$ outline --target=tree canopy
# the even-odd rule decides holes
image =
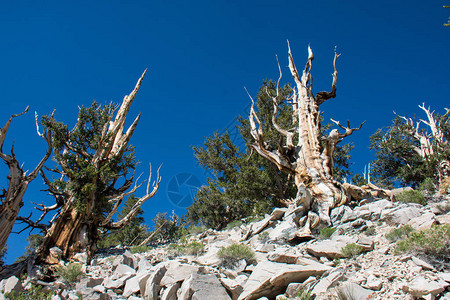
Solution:
[[[206,139],[203,145],[193,147],[195,156],[201,166],[208,170],[213,176],[209,178],[207,184],[200,188],[192,205],[188,208],[187,219],[189,223],[201,223],[207,227],[219,229],[234,221],[254,215],[259,215],[270,212],[271,208],[282,206],[283,202],[296,196],[296,192],[293,177],[279,170],[274,164],[257,154],[252,147],[251,125],[248,119],[239,116],[237,128],[244,145],[241,149],[232,141],[228,131],[220,135],[218,131]],[[259,112],[259,118],[264,128],[264,134],[266,138],[267,148],[276,149],[282,147],[283,137],[271,124],[273,106],[269,95],[276,93],[276,81],[264,81],[258,92],[256,106]],[[351,143],[336,147],[334,169],[337,178],[343,179],[351,174],[349,170]],[[290,117],[292,109],[284,100],[288,99],[293,91],[289,84],[280,88],[280,99],[284,99],[278,111],[278,121],[280,126],[287,127],[292,126]],[[321,129],[325,132],[330,131],[331,125],[326,125]]]
[[[448,108],[445,114],[435,113],[423,105],[419,106],[425,114],[426,118],[422,119],[412,118],[396,115],[391,125],[385,128],[379,129],[370,137],[371,143],[370,148],[376,151],[376,159],[372,163],[372,177],[375,183],[387,187],[392,187],[397,183],[403,186],[410,185],[417,188],[428,177],[437,187],[445,176],[441,165],[450,159],[450,146],[448,142],[450,135],[450,120]]]

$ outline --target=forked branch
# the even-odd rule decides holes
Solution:
[[[150,191],[151,178],[152,174],[151,169],[151,164],[150,166],[150,172],[147,185],[146,193],[143,197],[139,198],[133,206],[128,214],[120,220],[116,222],[111,223],[105,226],[105,228],[112,229],[116,229],[120,228],[128,223],[130,219],[134,217],[144,202],[153,197],[156,193],[158,191],[161,180],[159,173],[162,165],[158,168],[156,178],[152,185],[153,188],[151,192]]]

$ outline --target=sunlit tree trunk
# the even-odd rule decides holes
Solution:
[[[301,74],[297,70],[289,47],[288,57],[289,61],[289,68],[295,82],[292,96],[288,101],[292,109],[292,129],[283,129],[277,123],[278,106],[283,102],[279,97],[279,84],[283,73],[279,65],[280,76],[277,83],[277,94],[268,93],[273,103],[272,125],[284,136],[283,144],[277,150],[270,149],[264,139],[262,126],[252,104],[249,118],[252,130],[252,135],[255,141],[253,148],[262,156],[273,162],[279,169],[294,176],[296,185],[298,190],[297,197],[289,202],[302,207],[305,215],[301,222],[302,229],[296,234],[300,237],[311,234],[311,229],[319,225],[326,226],[331,224],[329,214],[330,209],[347,202],[351,197],[360,199],[369,193],[365,190],[352,185],[339,183],[333,179],[333,153],[338,143],[355,131],[360,129],[363,124],[356,128],[351,128],[347,121],[347,126],[343,126],[337,121],[332,120],[338,127],[344,130],[341,134],[336,128],[326,136],[322,136],[319,106],[328,100],[336,96],[337,73],[336,62],[339,56],[335,51],[333,63],[334,68],[331,92],[320,92],[314,95],[312,89],[311,65],[314,58],[311,48],[308,48],[308,60]]]

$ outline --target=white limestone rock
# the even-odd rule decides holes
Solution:
[[[23,290],[22,284],[21,283],[19,279],[15,276],[12,276],[8,278],[3,280],[2,281],[2,292],[5,294],[7,294],[13,291],[16,293],[18,293]]]
[[[236,300],[242,292],[243,291],[243,287],[248,278],[247,276],[243,275],[239,275],[234,278],[235,279],[225,278],[219,278],[220,281],[225,288],[231,293],[232,297],[233,300]]]
[[[164,262],[160,263],[153,268],[151,274],[146,281],[142,280],[139,282],[141,295],[143,295],[145,300],[156,300],[161,289],[161,280],[167,272],[167,268],[168,262]]]
[[[415,297],[421,297],[431,293],[434,297],[435,296],[445,290],[445,287],[449,284],[446,284],[442,281],[428,281],[425,277],[420,275],[416,277],[410,282],[403,285],[402,290],[409,293]]]
[[[216,276],[212,274],[201,274],[193,273],[185,280],[181,286],[179,295],[178,299],[183,300],[202,300],[206,299],[223,300],[231,300],[224,287],[220,283]]]
[[[276,262],[264,261],[258,263],[253,272],[248,279],[244,287],[244,290],[238,298],[240,300],[256,299],[264,296],[269,297],[274,297],[282,292],[287,287],[289,283],[296,282],[301,282],[311,276],[321,275],[326,271],[332,268],[324,265],[312,260],[306,259],[300,259],[295,265],[291,264],[275,263]]]
[[[422,214],[421,205],[417,204],[407,203],[409,204],[403,204],[393,208],[383,210],[379,219],[386,222],[391,225],[403,225],[407,224],[410,220],[420,216]]]
[[[177,300],[177,292],[181,286],[181,282],[177,282],[177,283],[171,285],[166,288],[161,296],[161,300]]]
[[[382,281],[377,277],[372,274],[370,274],[367,278],[365,285],[362,286],[365,288],[366,288],[377,291],[381,290],[381,289],[383,285]]]
[[[167,272],[165,272],[164,276],[161,280],[161,285],[164,286],[168,286],[180,281],[182,281],[188,277],[190,275],[198,272],[199,268],[198,266],[191,265],[187,264],[183,264],[177,261],[171,261],[167,266]]]
[[[317,295],[323,293],[324,293],[332,286],[341,279],[343,278],[344,273],[342,269],[335,269],[337,270],[330,271],[330,273],[325,277],[321,278],[317,284],[316,284],[311,292],[311,295]]]
[[[341,293],[347,297],[344,299],[361,300],[367,300],[371,299],[374,292],[370,290],[366,289],[355,283],[351,282],[346,282],[339,288]]]

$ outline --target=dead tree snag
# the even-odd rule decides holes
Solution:
[[[50,156],[52,151],[51,142],[51,132],[46,130],[42,133],[37,133],[48,142],[48,147],[47,152],[35,168],[30,174],[26,174],[27,172],[23,171],[22,167],[17,160],[14,151],[14,145],[11,150],[11,155],[5,154],[3,151],[3,147],[6,135],[12,120],[12,119],[28,112],[29,107],[27,107],[24,112],[18,114],[12,115],[0,131],[0,157],[7,165],[10,171],[8,178],[8,187],[6,191],[4,188],[0,197],[1,201],[0,206],[0,250],[4,248],[17,218],[20,209],[23,205],[23,198],[28,186],[30,182],[34,180],[46,161]]]
[[[299,224],[302,228],[296,235],[302,237],[310,234],[312,229],[318,225],[327,226],[331,224],[329,210],[348,201],[350,197],[361,198],[367,195],[367,191],[355,186],[347,184],[343,185],[333,179],[333,153],[337,144],[345,138],[361,128],[362,124],[353,129],[347,121],[347,126],[343,126],[337,121],[332,120],[338,127],[344,130],[343,134],[337,129],[332,130],[327,136],[322,136],[319,106],[329,99],[336,97],[337,72],[336,63],[339,56],[335,50],[333,62],[333,67],[331,91],[318,92],[314,96],[312,81],[311,69],[314,56],[312,50],[308,47],[308,58],[305,66],[300,74],[296,66],[288,43],[289,68],[295,82],[292,95],[288,102],[291,106],[292,112],[292,129],[281,128],[277,123],[278,107],[283,100],[279,98],[280,81],[282,77],[282,72],[278,62],[278,66],[280,75],[277,82],[276,93],[269,96],[273,103],[272,125],[284,138],[284,144],[279,149],[273,150],[268,148],[264,140],[262,126],[252,104],[249,117],[251,128],[251,133],[255,142],[252,146],[259,154],[272,162],[281,170],[290,174],[294,177],[298,192],[295,200],[295,205],[303,207],[304,215]]]

